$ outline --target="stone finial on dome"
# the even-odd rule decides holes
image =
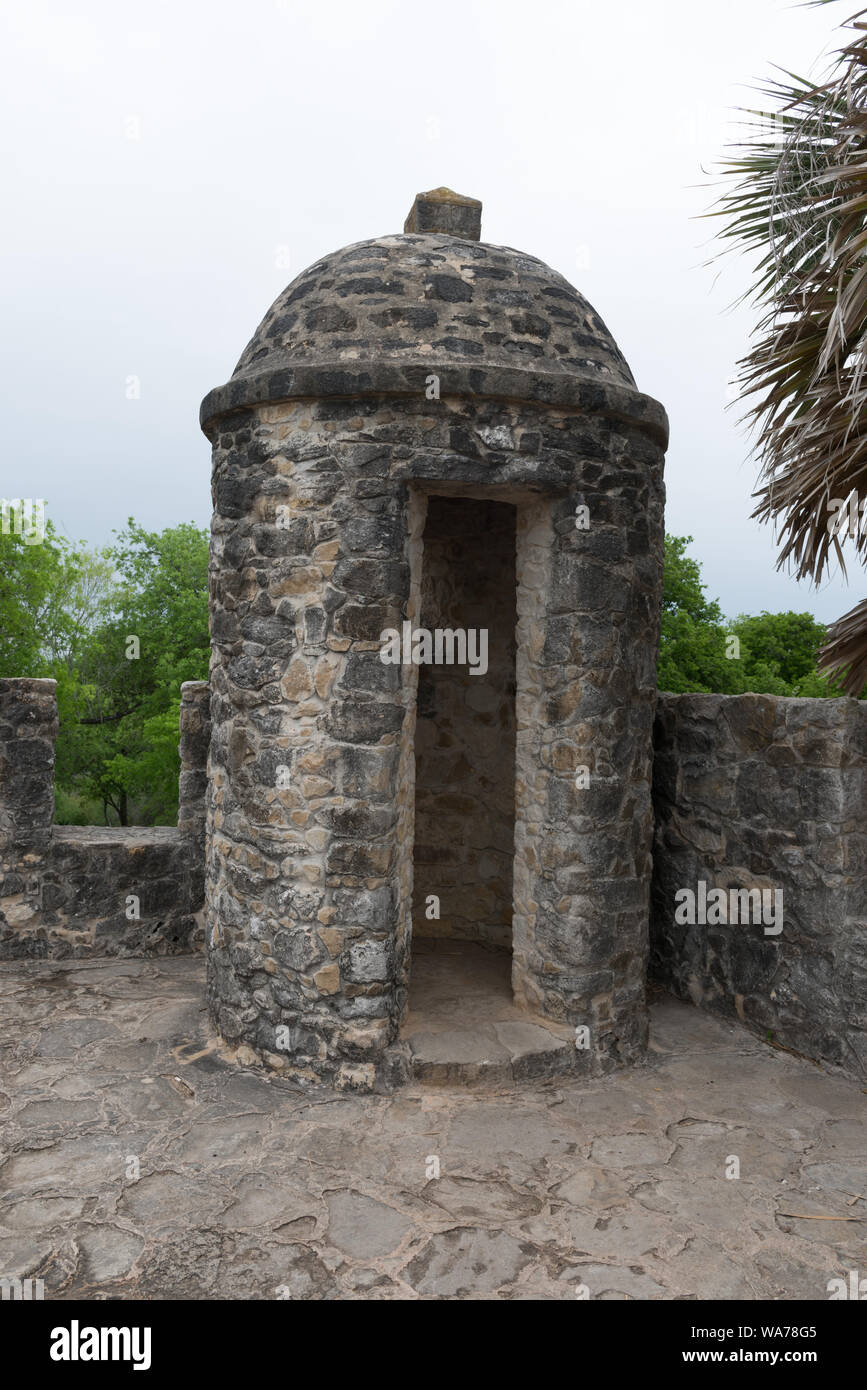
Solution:
[[[480,241],[482,203],[478,200],[462,196],[446,187],[440,187],[431,191],[418,193],[404,225],[404,233],[441,233],[468,240]]]

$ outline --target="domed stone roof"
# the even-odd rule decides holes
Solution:
[[[230,382],[210,393],[202,404],[201,425],[232,408],[281,398],[383,392],[418,393],[428,373],[439,374],[442,394],[498,396],[607,410],[642,421],[657,434],[667,434],[666,414],[657,403],[637,392],[632,373],[602,319],[569,281],[532,255],[478,241],[480,203],[440,190],[418,197],[404,233],[356,243],[328,255],[300,274],[276,299],[241,356]],[[449,234],[454,226],[471,229]]]
[[[438,234],[401,234],[358,243],[328,255],[298,276],[274,302],[238,362],[235,378],[293,363],[441,362],[535,369],[634,386],[634,380],[608,329],[586,300],[561,276],[534,257],[513,250]]]

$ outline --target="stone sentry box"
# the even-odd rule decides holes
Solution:
[[[243,353],[231,380],[205,397],[200,423],[213,445],[211,577],[211,716],[206,879],[209,1002],[214,1022],[227,1042],[293,1076],[363,1089],[393,1085],[408,1075],[399,1032],[406,1008],[414,920],[420,930],[425,902],[413,901],[415,739],[419,667],[381,661],[383,630],[424,622],[425,524],[431,510],[483,567],[488,546],[505,565],[504,543],[487,539],[484,517],[514,518],[512,677],[496,691],[514,763],[511,942],[513,997],[526,1012],[588,1031],[589,1046],[575,1050],[575,1066],[591,1075],[640,1058],[647,1042],[646,982],[652,823],[650,781],[663,549],[665,411],[638,389],[603,321],[567,281],[531,255],[479,242],[481,204],[438,189],[417,198],[404,232],[352,245],[317,262],[280,294]],[[508,654],[491,649],[491,670],[506,669]],[[424,893],[434,892],[435,866],[424,868]]]

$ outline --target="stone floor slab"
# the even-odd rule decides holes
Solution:
[[[770,1047],[742,1029],[664,997],[652,1009],[652,1047],[648,1065],[592,1081],[556,1075],[515,1082],[514,1062],[545,1041],[489,1004],[478,1035],[503,1050],[502,1073],[493,1090],[413,1084],[392,1095],[346,1095],[294,1085],[266,1071],[232,1064],[207,1030],[201,959],[169,957],[151,961],[9,962],[0,966],[0,1276],[45,1278],[47,1298],[325,1300],[828,1299],[828,1280],[867,1269],[867,1100],[859,1083]],[[440,969],[435,988],[447,997],[454,985]],[[445,1009],[442,1030],[454,1027],[459,1011]],[[725,1175],[731,1156],[739,1158],[740,1177]]]

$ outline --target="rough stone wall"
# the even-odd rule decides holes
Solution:
[[[203,856],[197,833],[170,827],[90,827],[54,826],[54,749],[58,730],[55,681],[11,679],[0,681],[0,957],[79,957],[93,955],[164,955],[203,949]],[[182,760],[187,774],[185,811],[189,827],[201,826],[203,769],[207,743],[207,690],[186,688],[182,706]]]
[[[660,695],[656,721],[654,771],[655,834],[651,969],[654,977],[682,997],[719,1012],[738,1015],[747,1025],[810,1057],[829,1060],[859,1074],[867,1073],[867,831],[863,815],[867,801],[867,703],[850,700],[793,699],[765,696]],[[675,893],[703,881],[711,888],[778,888],[783,890],[783,928],[777,936],[754,924],[680,925],[675,922]]]
[[[418,667],[403,669],[404,698],[405,702],[403,720],[400,730],[396,773],[397,779],[395,842],[397,848],[394,874],[396,909],[395,949],[391,960],[396,1006],[401,1018],[405,1012],[409,979],[411,945],[413,933],[414,859],[411,850],[415,833],[415,789]],[[409,586],[405,615],[414,625],[418,623],[421,611],[422,538],[427,514],[427,497],[411,487],[407,500],[407,532],[405,550],[409,574]],[[392,1077],[399,1080],[403,1070],[398,1058]]]
[[[208,751],[210,739],[210,691],[208,681],[184,682],[181,687],[181,703],[179,717],[179,752],[181,764],[179,784],[178,830],[198,846],[201,858],[201,874],[203,875],[205,840]],[[202,900],[204,890],[203,877],[197,900]]]
[[[553,1019],[589,1028],[588,1070],[597,1071],[642,1057],[647,1041],[646,981],[652,829],[650,786],[652,722],[656,698],[656,654],[661,594],[664,496],[661,453],[650,441],[609,434],[606,451],[594,448],[585,423],[573,422],[581,437],[574,485],[564,496],[518,511],[517,789],[513,987],[517,1000]],[[589,507],[589,529],[576,528],[576,506]]]
[[[487,630],[487,673],[471,675],[469,665],[420,666],[416,742],[415,890],[413,919],[415,935],[476,940],[511,948],[515,786],[516,507],[483,499],[431,497],[429,501],[423,548],[421,625],[429,630],[454,628]],[[436,895],[440,902],[440,919],[425,916],[427,895]]]
[[[296,402],[226,422],[214,452],[211,572],[212,625],[210,805],[207,880],[209,996],[215,1021],[228,1041],[253,1047],[276,1067],[294,1066],[299,1075],[335,1077],[341,1084],[372,1085],[371,1051],[378,1055],[394,1040],[405,997],[405,953],[410,924],[411,866],[401,869],[397,843],[402,799],[404,835],[413,794],[401,788],[397,770],[408,771],[403,723],[414,714],[414,670],[380,662],[380,633],[409,615],[409,487],[389,481],[390,451],[376,436],[400,433],[395,411],[352,403],[343,409]],[[283,1050],[276,1029],[282,1025],[290,1030]]]
[[[296,399],[226,413],[213,426],[211,761],[207,886],[210,1004],[222,1035],[294,1075],[362,1087],[398,1079],[403,1063],[397,1035],[404,1009],[411,883],[407,761],[409,722],[415,718],[417,668],[382,664],[379,634],[411,615],[414,493],[452,491],[515,503],[538,518],[523,529],[524,623],[527,651],[518,675],[518,807],[527,822],[519,832],[520,882],[515,885],[515,993],[528,1007],[592,1030],[591,1046],[580,1058],[593,1071],[639,1055],[644,1045],[650,818],[650,747],[662,558],[662,447],[640,426],[607,414],[448,396],[445,380],[441,400],[414,396]],[[592,772],[590,789],[575,790],[575,767],[585,762]],[[576,506],[590,505],[590,529],[575,530]],[[550,581],[540,599],[535,572]]]

